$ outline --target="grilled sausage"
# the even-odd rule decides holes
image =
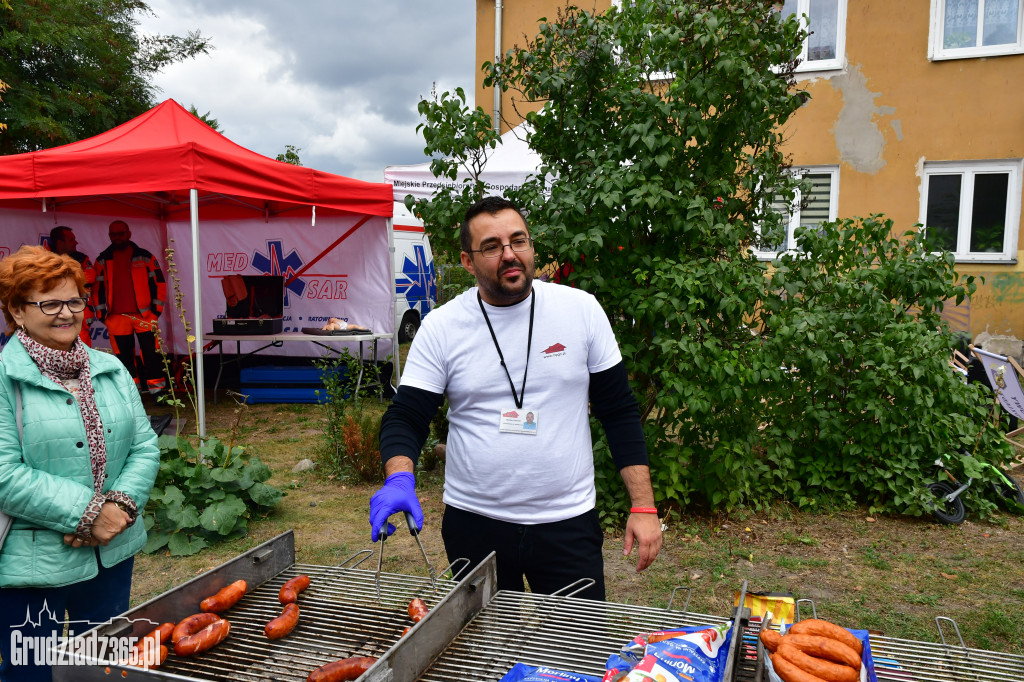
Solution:
[[[173,629],[171,639],[172,645],[176,645],[183,637],[197,633],[205,627],[215,622],[220,617],[213,613],[199,613],[188,617],[180,621]]]
[[[279,591],[279,603],[284,604],[293,603],[297,601],[298,594],[305,590],[310,584],[310,578],[306,575],[301,575],[286,582]]]
[[[157,644],[162,644],[168,642],[172,635],[174,627],[174,623],[167,622],[162,624],[139,638],[133,648],[137,650],[142,650],[144,646],[148,646],[147,641]]]
[[[408,604],[408,613],[413,622],[417,623],[425,617],[429,610],[423,599],[415,598]]]
[[[168,648],[162,644],[157,644],[155,639],[147,634],[133,650],[135,661],[131,663],[131,659],[118,661],[119,665],[153,669],[158,667],[164,663],[168,654]],[[159,649],[156,654],[152,653],[158,645]]]
[[[774,670],[779,677],[785,682],[827,682],[821,678],[806,672],[791,663],[777,652],[770,656]]]
[[[307,677],[307,682],[344,682],[355,680],[373,665],[377,659],[372,657],[351,657],[329,663],[314,671]]]
[[[765,628],[760,632],[759,637],[763,645],[769,652],[774,653],[776,652],[782,637],[777,631],[767,628]]]
[[[228,635],[230,631],[230,623],[225,619],[217,617],[216,621],[206,626],[196,633],[181,638],[174,646],[175,653],[179,656],[189,656],[206,651],[223,641]]]
[[[859,671],[861,665],[861,657],[857,655],[855,651],[845,644],[836,640],[815,635],[795,634],[788,633],[782,638],[781,643],[788,643],[807,654],[852,667]]]
[[[247,591],[247,584],[245,580],[238,580],[233,583],[225,587],[212,596],[205,598],[200,604],[200,610],[204,612],[220,613],[229,609],[237,603]]]
[[[817,635],[832,638],[844,643],[856,652],[858,656],[862,656],[863,646],[860,640],[846,629],[824,620],[816,619],[805,619],[791,626],[788,632],[794,634]]]
[[[860,678],[859,666],[855,668],[808,655],[786,641],[787,638],[783,637],[777,651],[777,654],[802,670],[829,682],[858,682]]]
[[[285,605],[281,615],[267,623],[264,630],[266,636],[270,639],[279,639],[291,633],[297,625],[299,618],[299,607],[293,603],[289,603]]]

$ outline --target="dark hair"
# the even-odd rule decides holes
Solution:
[[[469,252],[472,246],[469,224],[472,219],[483,213],[494,215],[504,210],[514,210],[523,221],[524,226],[528,226],[519,209],[514,203],[500,196],[488,196],[472,204],[467,210],[460,228],[460,247],[462,251]]]
[[[70,227],[62,225],[58,225],[51,229],[49,236],[51,251],[54,247],[55,243],[59,240],[64,240],[64,231],[71,231]]]

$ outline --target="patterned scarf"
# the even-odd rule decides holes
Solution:
[[[62,386],[64,379],[77,378],[79,382],[78,403],[86,430],[94,484],[94,491],[97,495],[102,492],[107,456],[101,418],[95,401],[91,379],[89,357],[85,345],[77,337],[70,351],[62,351],[50,348],[32,339],[22,328],[18,328],[16,333],[22,344],[43,375]]]

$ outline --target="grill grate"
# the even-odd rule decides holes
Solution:
[[[870,635],[870,643],[878,682],[1006,682],[1012,680],[1024,680],[1024,656],[924,642]]]
[[[453,679],[489,681],[497,680],[517,662],[545,666],[599,676],[603,674],[607,658],[637,634],[661,629],[698,625],[718,625],[729,621],[720,617],[572,598],[503,591],[497,594],[458,635],[421,678],[425,682],[447,682]]]
[[[170,656],[160,671],[189,677],[198,680],[220,681],[305,680],[309,672],[330,661],[351,656],[382,656],[399,640],[404,629],[412,625],[406,609],[410,600],[417,596],[433,607],[456,583],[442,578],[431,591],[429,580],[395,574],[381,574],[382,604],[377,603],[373,571],[358,569],[335,569],[331,567],[297,564],[249,593],[241,602],[223,615],[232,624],[231,634],[225,642],[202,655],[186,659]],[[275,642],[266,638],[263,631],[265,624],[280,614],[282,608],[277,599],[280,588],[287,580],[302,574],[310,576],[311,586],[299,597],[300,621],[293,633]]]
[[[294,539],[290,531],[136,608],[93,632],[111,636],[142,635],[159,622],[177,621],[197,611],[199,600],[241,577],[254,587],[235,607],[223,614],[232,624],[230,637],[209,652],[185,659],[170,656],[164,666],[150,672],[98,662],[85,667],[55,667],[54,681],[88,682],[111,679],[216,682],[304,681],[311,671],[331,661],[351,656],[374,656],[380,660],[362,677],[362,682],[498,681],[517,661],[601,676],[608,656],[637,634],[665,628],[723,624],[729,619],[703,614],[580,599],[569,596],[497,591],[493,556],[457,580],[440,578],[432,589],[429,578],[381,573],[381,599],[378,603],[373,571],[358,566],[373,554],[367,549],[338,567],[294,564]],[[872,635],[871,642],[879,682],[999,682],[1024,679],[1024,656]],[[733,647],[727,667],[731,682],[761,682],[763,659],[758,656],[757,623],[748,628],[743,620],[733,626]],[[287,637],[273,642],[264,636],[263,626],[282,612],[276,596],[284,582],[302,573],[310,576],[311,584],[299,599],[301,614],[298,627]],[[403,630],[412,624],[406,610],[410,599],[421,597],[432,611],[404,637]]]

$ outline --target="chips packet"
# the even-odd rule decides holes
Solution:
[[[724,682],[725,671],[729,650],[732,622],[714,626],[697,626],[640,634],[607,660],[603,682],[649,682],[652,678],[669,682]]]
[[[600,677],[549,668],[545,666],[533,666],[522,663],[517,663],[501,678],[500,682],[600,682]]]

